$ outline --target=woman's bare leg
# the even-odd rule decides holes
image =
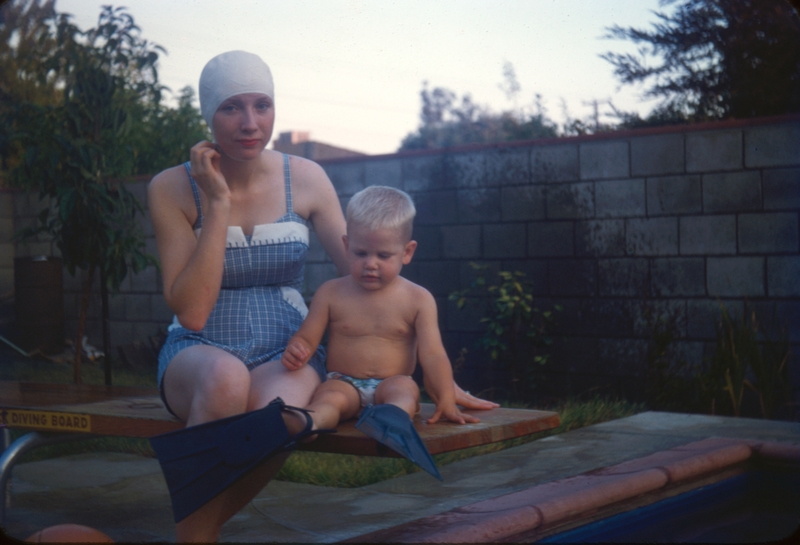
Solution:
[[[224,351],[206,346],[190,347],[179,353],[170,364],[164,377],[164,389],[171,408],[190,425],[194,425],[264,407],[276,397],[281,397],[287,404],[302,407],[307,405],[320,381],[315,371],[309,367],[289,373],[278,361],[269,362],[249,372],[242,362]],[[272,457],[244,478],[238,481],[176,525],[177,542],[212,542],[217,540],[223,524],[251,501],[278,472],[289,454],[283,453]],[[305,419],[292,412],[285,412],[284,419],[291,435],[300,431],[305,427]]]

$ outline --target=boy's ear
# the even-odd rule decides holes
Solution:
[[[349,243],[347,235],[346,234],[342,236],[343,244],[344,242],[344,246],[346,253],[349,249]]]
[[[403,257],[402,261],[403,265],[408,265],[411,261],[417,246],[417,241],[411,240],[406,245],[404,249]]]

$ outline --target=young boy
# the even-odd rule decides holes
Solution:
[[[348,276],[328,281],[319,288],[313,298],[309,313],[298,332],[290,340],[282,358],[283,365],[291,370],[301,368],[314,352],[328,329],[327,360],[328,380],[317,389],[308,408],[312,413],[315,429],[333,428],[341,421],[354,417],[365,408],[356,427],[419,464],[441,479],[434,465],[432,472],[420,458],[431,458],[411,424],[411,419],[419,410],[419,388],[411,377],[418,359],[437,409],[427,423],[434,423],[443,418],[460,424],[479,422],[477,418],[461,412],[455,403],[452,369],[439,332],[435,299],[427,290],[399,275],[403,266],[410,263],[417,245],[411,238],[415,208],[409,196],[400,190],[382,186],[370,186],[352,197],[346,209],[347,233],[343,239],[351,270]],[[404,443],[413,452],[402,452]]]

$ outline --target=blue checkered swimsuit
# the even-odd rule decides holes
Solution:
[[[306,220],[293,211],[289,157],[284,154],[284,172],[287,213],[274,223],[255,226],[252,236],[246,237],[239,226],[228,227],[222,284],[218,299],[202,331],[196,332],[182,327],[176,317],[168,330],[168,336],[159,355],[158,382],[163,395],[163,376],[169,362],[183,349],[199,344],[215,346],[239,358],[251,370],[264,363],[280,358],[290,337],[298,330],[308,311],[302,296],[298,290],[302,287],[305,261],[308,250],[309,232]],[[198,188],[190,173],[190,163],[186,162],[186,167],[198,213],[194,228],[198,236],[204,222]],[[325,350],[320,347],[309,363],[320,375],[321,381],[325,380]]]

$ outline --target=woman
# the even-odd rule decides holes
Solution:
[[[342,239],[346,227],[336,192],[321,167],[310,161],[265,149],[272,135],[275,117],[273,80],[268,66],[256,55],[234,50],[215,57],[203,68],[199,89],[201,111],[214,136],[215,143],[201,142],[191,149],[190,162],[158,173],[149,186],[148,199],[158,247],[166,302],[176,315],[159,358],[159,386],[167,409],[191,426],[258,409],[280,396],[286,404],[304,408],[324,376],[324,352],[318,352],[310,365],[290,372],[279,363],[286,343],[308,313],[299,291],[308,244],[308,223],[312,226],[323,247],[342,275],[348,271]],[[177,524],[178,541],[216,541],[221,525],[247,504],[280,468],[288,454],[277,455]],[[496,405],[474,398],[457,388],[457,402],[468,408],[490,408]],[[284,412],[284,419],[291,434],[302,430],[306,420],[298,413]]]

